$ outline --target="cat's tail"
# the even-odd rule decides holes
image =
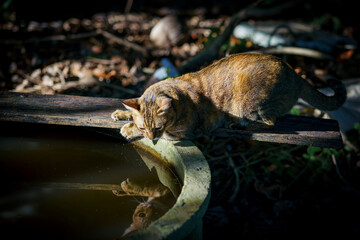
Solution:
[[[345,86],[343,85],[341,81],[333,79],[330,79],[325,83],[333,90],[335,94],[332,96],[327,96],[324,94],[320,92],[313,87],[304,80],[304,83],[303,90],[300,96],[301,98],[310,104],[315,108],[322,110],[328,111],[332,111],[337,109],[341,106],[342,106],[346,99],[347,94]]]

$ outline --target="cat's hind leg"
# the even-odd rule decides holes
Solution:
[[[259,111],[259,114],[261,121],[262,122],[269,127],[273,127],[275,124],[276,118],[275,114],[271,114],[263,112],[264,111]]]
[[[252,114],[248,115],[247,120],[249,120],[247,126],[246,124],[246,129],[251,130],[265,130],[273,127],[275,123],[276,119],[276,116],[272,114],[265,114],[265,112],[260,110],[261,111],[253,112]]]

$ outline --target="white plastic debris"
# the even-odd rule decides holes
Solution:
[[[242,23],[235,27],[233,34],[236,38],[243,39],[249,39],[254,43],[262,47],[289,46],[294,46],[307,49],[312,49],[331,54],[340,50],[347,50],[356,49],[358,45],[355,40],[346,37],[318,29],[312,25],[294,22],[272,21],[266,21],[264,22],[261,21],[257,22]]]
[[[285,39],[280,36],[276,34],[270,34],[264,31],[259,30],[255,27],[250,25],[247,23],[241,23],[234,28],[233,34],[236,38],[243,39],[251,39],[251,41],[260,46],[265,47],[275,46],[288,44],[288,43]]]
[[[339,109],[326,113],[328,114],[330,118],[335,119],[339,122],[340,128],[342,132],[346,132],[354,128],[354,124],[357,122],[360,122],[360,80],[357,80],[353,81],[345,82],[345,86],[347,91],[347,99],[345,103]]]

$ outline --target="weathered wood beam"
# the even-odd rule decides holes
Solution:
[[[37,123],[60,125],[77,126],[100,128],[115,129],[121,128],[127,121],[113,121],[110,116],[113,111],[117,109],[123,109],[120,99],[108,98],[88,97],[61,95],[45,95],[7,92],[0,92],[0,121],[7,121]],[[211,135],[222,137],[231,137],[261,141],[315,146],[333,148],[341,148],[343,144],[338,122],[336,120],[308,117],[287,115],[279,119],[274,127],[271,129],[261,131],[233,130],[220,128],[215,130]]]
[[[285,143],[300,145],[316,146],[320,147],[335,148],[341,148],[343,145],[342,139],[338,123],[336,120],[291,115],[287,115],[278,119],[275,126],[271,129],[258,131],[232,130],[221,128],[215,130],[211,135],[223,137],[233,137],[259,141]]]
[[[0,92],[0,120],[7,121],[37,123],[60,125],[106,128],[121,128],[127,121],[113,121],[110,116],[114,109],[124,109],[119,99],[108,98],[88,97],[64,95],[49,95],[33,94],[9,92]]]

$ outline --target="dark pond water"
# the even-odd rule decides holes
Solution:
[[[132,222],[132,216],[137,205],[141,202],[146,201],[147,197],[141,196],[116,196],[111,190],[113,185],[118,185],[128,178],[139,184],[156,184],[160,183],[155,169],[149,170],[140,155],[141,151],[133,146],[112,138],[86,131],[60,127],[19,124],[12,124],[0,123],[2,131],[0,135],[0,185],[1,189],[0,200],[0,227],[1,235],[13,239],[28,238],[33,237],[37,239],[111,239],[120,238],[125,230]],[[168,208],[172,205],[174,201],[169,201]],[[156,162],[160,159],[152,159]]]

